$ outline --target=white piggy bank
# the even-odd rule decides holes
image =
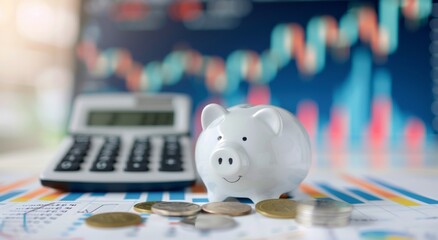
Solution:
[[[201,120],[203,130],[197,141],[195,155],[197,171],[205,184],[208,192],[209,202],[221,201],[228,197],[244,197],[249,198],[255,203],[265,199],[278,198],[281,194],[290,192],[296,188],[308,173],[311,160],[311,149],[307,133],[303,127],[293,115],[287,111],[278,107],[267,105],[253,106],[241,105],[226,109],[216,104],[209,104],[203,109]]]

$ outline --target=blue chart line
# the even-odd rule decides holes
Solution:
[[[142,193],[140,192],[130,192],[126,193],[126,194],[124,198],[126,200],[135,200],[140,198]]]
[[[78,211],[78,213],[85,213],[85,214],[89,213],[93,213],[100,209],[105,207],[108,206],[116,206],[119,204],[115,204],[109,203],[111,204],[101,204],[98,206],[94,208],[90,208],[88,207],[93,206],[96,204],[91,204],[89,205],[83,210]]]
[[[105,196],[106,192],[94,192],[89,195],[95,197],[100,197]]]
[[[380,185],[397,192],[406,196],[417,200],[427,204],[438,204],[438,200],[433,199],[417,194],[407,190],[393,185],[371,177],[368,177],[369,180]]]
[[[23,228],[25,232],[28,232],[27,221],[27,213],[24,213],[23,216]]]
[[[169,199],[172,200],[184,200],[185,198],[185,192],[183,191],[170,191],[169,194]]]
[[[353,188],[348,188],[348,192],[349,191],[361,197],[366,200],[371,201],[375,201],[382,200],[382,199],[376,196],[370,194],[359,189]]]
[[[163,197],[163,192],[148,192],[147,201],[162,201]]]
[[[27,214],[28,214],[35,211],[43,208],[50,205],[54,204],[56,202],[53,202],[46,204],[31,210],[27,212],[23,213],[23,219],[22,226],[24,230],[24,231],[28,232],[27,218]]]
[[[74,201],[81,197],[84,193],[78,193],[72,192],[74,193],[71,193],[66,196],[59,201]]]
[[[10,192],[0,196],[0,202],[3,201],[7,200],[8,199],[23,193],[26,191],[13,191],[11,192]]]
[[[353,204],[361,204],[365,202],[359,200],[358,199],[346,194],[335,189],[326,184],[320,183],[318,186],[334,196],[348,203]]]

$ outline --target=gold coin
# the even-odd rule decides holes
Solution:
[[[256,211],[265,216],[275,218],[295,218],[296,214],[297,202],[293,200],[285,199],[267,199],[269,200],[264,200],[257,203],[256,206]]]
[[[136,212],[145,213],[152,213],[151,207],[156,203],[160,202],[158,201],[147,201],[149,202],[144,202],[138,203],[133,206],[133,208]]]
[[[140,224],[142,220],[140,216],[136,214],[127,212],[109,212],[107,213],[102,213],[98,214],[88,217],[85,221],[87,225],[95,227],[108,228],[131,226],[135,225]]]
[[[251,206],[237,202],[211,202],[213,203],[209,203],[202,206],[202,210],[209,213],[216,214],[232,216],[240,216],[250,214],[252,209]]]
[[[160,203],[155,203],[151,208],[153,213],[165,216],[188,216],[196,214],[201,210],[200,206],[196,204],[185,202],[158,202]]]

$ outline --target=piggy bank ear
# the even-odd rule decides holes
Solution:
[[[258,111],[254,114],[253,113],[252,117],[260,120],[268,126],[276,134],[274,135],[278,135],[282,130],[283,125],[281,117],[278,111],[274,109],[270,108],[265,108]]]
[[[205,107],[204,108],[201,115],[201,121],[202,129],[206,129],[213,121],[223,116],[229,112],[224,108],[221,106],[217,104],[210,104]]]

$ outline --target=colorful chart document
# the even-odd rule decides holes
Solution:
[[[164,217],[153,214],[140,214],[143,220],[142,224],[132,227],[101,229],[87,226],[84,221],[87,217],[97,213],[120,211],[134,212],[132,208],[135,203],[146,201],[186,201],[202,205],[208,202],[204,187],[199,184],[183,191],[111,193],[100,192],[82,193],[68,193],[42,187],[35,176],[22,176],[2,174],[0,178],[0,239],[102,239],[106,237],[112,239],[319,239],[358,239],[362,240],[413,239],[438,239],[438,189],[435,185],[438,181],[438,174],[398,172],[371,174],[364,173],[354,174],[346,172],[340,173],[312,172],[298,190],[294,194],[293,199],[329,198],[351,203],[354,207],[350,226],[339,228],[307,227],[299,225],[292,219],[274,219],[265,217],[255,212],[253,203],[247,199],[228,199],[232,201],[238,201],[251,205],[254,209],[250,215],[235,217],[239,226],[228,230],[199,231],[181,223],[179,217]]]

